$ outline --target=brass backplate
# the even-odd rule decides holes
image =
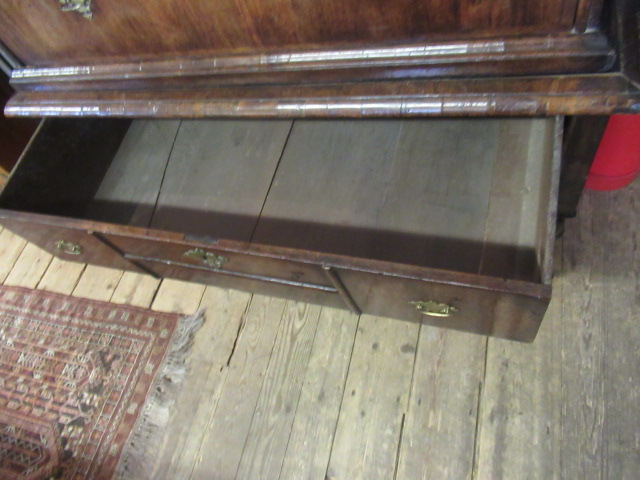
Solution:
[[[448,317],[458,311],[458,310],[455,306],[451,306],[446,304],[431,300],[427,301],[412,301],[408,303],[414,305],[417,311],[424,315],[439,317]]]

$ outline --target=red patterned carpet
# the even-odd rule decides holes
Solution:
[[[180,375],[184,373],[183,362],[194,332],[202,323],[202,317],[181,318],[177,315],[17,288],[0,286],[0,478],[13,480],[74,479],[109,479],[116,475],[133,479],[155,450],[154,437],[162,426],[158,424],[180,382]]]

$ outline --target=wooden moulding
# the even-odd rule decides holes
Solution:
[[[615,53],[606,38],[598,32],[589,34],[516,38],[499,38],[399,45],[383,45],[361,48],[324,49],[219,55],[189,55],[176,58],[145,59],[113,63],[20,68],[12,74],[12,83],[19,89],[84,90],[97,86],[122,88],[207,87],[222,85],[236,85],[295,82],[299,83],[338,82],[396,78],[490,75],[519,75],[526,74],[594,72],[606,71],[611,68],[615,59]]]
[[[18,92],[8,103],[4,113],[8,116],[112,116],[174,118],[239,117],[304,118],[414,116],[563,115],[633,113],[640,113],[640,90],[622,74],[612,74],[527,77],[363,82],[339,85],[285,85],[149,90],[24,91]]]
[[[606,114],[637,111],[640,107],[640,93],[632,80],[613,69],[617,54],[603,34],[596,32],[577,35],[557,35],[541,37],[503,38],[322,50],[292,50],[270,53],[187,56],[177,58],[94,64],[25,68],[14,70],[11,82],[18,91],[4,111],[8,116],[118,116],[172,118],[184,117],[197,118],[218,116],[295,117],[336,117],[463,115],[515,115]]]
[[[193,5],[171,0],[163,7],[144,1],[123,5],[124,0],[100,3],[91,22],[72,12],[54,12],[41,1],[26,14],[18,0],[11,0],[0,8],[0,29],[5,42],[27,65],[12,72],[12,83],[18,92],[5,110],[8,116],[119,116],[171,118],[233,116],[287,117],[362,117],[375,116],[607,114],[638,111],[640,96],[637,81],[637,3],[633,0],[586,0],[501,2],[431,1],[406,0],[379,8],[378,2],[349,0],[337,9],[329,2],[247,2],[242,11],[230,4],[223,8],[200,1]]]
[[[4,44],[0,41],[0,69],[3,73],[9,77],[14,69],[24,67],[14,56]]]

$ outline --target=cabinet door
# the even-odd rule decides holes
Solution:
[[[464,274],[444,273],[440,279],[424,280],[380,273],[341,269],[337,272],[358,307],[365,313],[409,320],[436,326],[522,341],[533,341],[550,300],[551,288],[545,285]]]
[[[0,210],[0,224],[29,241],[37,245],[52,254],[65,260],[111,267],[139,272],[144,272],[139,267],[127,260],[118,252],[101,241],[91,232],[76,225],[65,225],[64,219],[54,217],[13,212]]]

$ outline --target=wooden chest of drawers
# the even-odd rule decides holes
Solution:
[[[195,121],[45,120],[0,198],[2,224],[63,258],[284,296],[361,311],[510,338],[532,340],[550,298],[551,261],[560,155],[561,119],[519,119],[381,120],[201,120]]]
[[[552,254],[558,200],[561,218],[572,214],[607,114],[639,111],[638,1],[429,0],[312,2],[264,1],[208,1],[40,0],[9,0],[0,4],[0,46],[17,92],[5,110],[8,115],[70,117],[137,117],[145,119],[48,119],[43,122],[0,198],[1,223],[63,258],[260,292],[511,339],[532,341],[551,296]]]

